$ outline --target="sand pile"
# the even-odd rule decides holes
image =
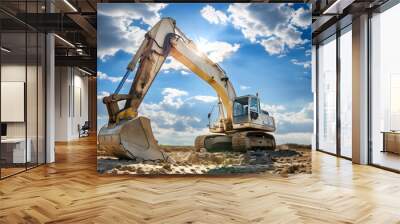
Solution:
[[[98,171],[102,173],[123,174],[133,174],[137,175],[146,174],[154,175],[163,174],[220,174],[249,173],[253,173],[268,172],[285,176],[298,173],[311,173],[311,155],[309,149],[290,149],[286,146],[281,146],[277,151],[250,151],[246,153],[230,152],[196,152],[193,147],[187,146],[163,146],[163,150],[177,162],[173,163],[166,163],[162,161],[122,160],[102,154],[98,159]]]

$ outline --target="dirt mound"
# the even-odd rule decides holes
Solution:
[[[176,163],[166,163],[162,161],[124,160],[119,160],[115,158],[99,156],[98,161],[98,172],[118,174],[149,174],[153,175],[162,174],[211,174],[215,175],[230,174],[268,172],[285,176],[298,173],[311,173],[311,151],[303,148],[299,150],[295,149],[279,149],[275,151],[268,151],[260,150],[243,153],[229,151],[217,152],[196,152],[193,147],[187,146],[163,146],[162,148]]]

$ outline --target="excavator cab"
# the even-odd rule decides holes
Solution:
[[[255,128],[271,132],[275,130],[275,123],[273,117],[269,116],[269,113],[261,109],[260,104],[259,97],[252,95],[245,95],[247,96],[236,97],[233,103],[233,129],[246,129]]]
[[[259,97],[254,95],[244,95],[246,96],[235,97],[233,101],[232,127],[231,131],[227,132],[223,116],[221,116],[224,111],[220,110],[215,122],[210,122],[210,113],[209,116],[209,131],[216,134],[198,136],[195,140],[195,146],[196,150],[200,150],[204,148],[209,151],[226,150],[230,149],[234,151],[244,152],[248,150],[255,150],[259,149],[270,150],[274,150],[276,145],[274,136],[268,133],[275,131],[275,122],[273,117],[266,111],[261,109]]]

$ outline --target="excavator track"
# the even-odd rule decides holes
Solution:
[[[196,151],[201,151],[205,149],[207,151],[211,152],[230,151],[232,148],[232,143],[231,136],[218,134],[211,134],[209,135],[203,135],[196,137],[195,142],[195,147]]]
[[[198,152],[205,150],[212,152],[221,151],[228,151],[245,152],[249,150],[275,150],[276,146],[275,140],[273,136],[267,133],[263,132],[245,131],[247,132],[240,132],[234,133],[230,135],[218,135],[214,134],[208,135],[201,135],[196,137],[195,142],[195,150]]]
[[[237,134],[232,136],[232,149],[235,151],[244,152],[248,150],[246,149],[250,149],[250,145],[249,138],[247,136],[239,134]]]
[[[267,133],[263,132],[254,132],[250,131],[248,132],[242,132],[236,133],[232,135],[232,149],[235,151],[245,152],[245,151],[254,149],[271,150],[275,150],[276,146],[275,138],[271,135]]]
[[[201,135],[196,137],[194,146],[196,151],[199,152],[203,149],[205,149],[205,139],[210,135]]]

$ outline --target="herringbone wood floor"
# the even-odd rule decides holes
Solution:
[[[353,165],[348,161],[317,152],[313,153],[313,175],[298,175],[287,178],[268,175],[253,175],[230,177],[160,177],[134,177],[120,176],[116,177],[100,176],[96,173],[96,147],[94,138],[88,138],[82,141],[57,145],[57,163],[43,166],[4,180],[0,182],[0,223],[178,223],[386,223],[400,223],[400,175],[381,170],[373,167]]]

